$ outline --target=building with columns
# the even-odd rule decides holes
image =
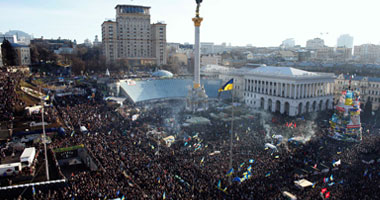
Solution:
[[[334,84],[335,75],[330,73],[321,73],[309,72],[289,67],[262,66],[254,69],[250,68],[233,69],[225,70],[220,70],[219,78],[226,80],[230,78],[234,78],[236,96],[247,105],[256,109],[261,109],[273,112],[279,112],[291,116],[295,116],[310,112],[322,111],[333,108]],[[212,74],[212,70],[203,69],[202,71],[207,76]]]

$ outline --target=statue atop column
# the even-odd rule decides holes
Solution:
[[[196,12],[196,17],[199,17],[199,9],[202,2],[202,0],[196,0],[197,5]]]

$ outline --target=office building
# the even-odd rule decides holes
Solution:
[[[340,36],[337,40],[337,47],[339,47],[352,48],[353,46],[353,37],[348,34],[344,34]]]

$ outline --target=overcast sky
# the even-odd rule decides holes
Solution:
[[[242,46],[248,44],[255,46],[278,46],[285,38],[294,38],[297,44],[305,46],[307,39],[322,37],[328,46],[336,46],[336,40],[339,35],[348,33],[354,37],[354,44],[372,43],[379,44],[380,40],[380,29],[379,25],[380,13],[380,0],[374,0],[246,0],[202,0],[201,15],[204,19],[201,28],[201,42],[213,42],[217,44],[224,42]],[[60,37],[70,39],[76,39],[78,43],[82,43],[86,38],[93,40],[95,35],[99,35],[101,40],[101,24],[107,18],[115,18],[115,11],[114,7],[118,4],[130,4],[151,6],[151,22],[163,21],[167,23],[167,42],[194,43],[194,26],[191,19],[195,14],[195,0],[0,0],[1,15],[0,20],[0,32],[6,32],[10,30],[22,30],[37,37],[52,38]]]

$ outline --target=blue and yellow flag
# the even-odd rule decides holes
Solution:
[[[230,176],[233,174],[234,170],[232,167],[227,173],[227,174],[225,175]]]
[[[251,172],[252,168],[251,164],[247,169],[247,171]]]
[[[218,91],[219,92],[227,91],[232,90],[234,86],[233,83],[234,82],[232,78],[231,80],[230,80],[221,87]]]
[[[32,191],[34,197],[36,195],[36,191],[34,186],[32,186]]]

